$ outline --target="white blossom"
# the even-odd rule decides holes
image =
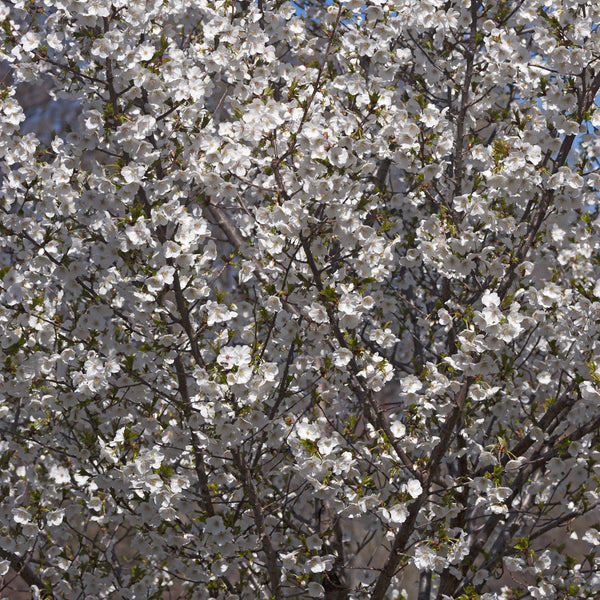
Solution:
[[[599,6],[591,0],[448,2],[438,0],[290,2],[187,2],[179,0],[0,1],[2,80],[0,100],[0,577],[13,572],[34,599],[49,591],[57,598],[288,598],[409,598],[422,582],[419,598],[599,598],[600,562],[594,558],[600,497],[600,229]],[[549,542],[568,541],[562,555]]]

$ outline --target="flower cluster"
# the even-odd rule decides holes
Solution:
[[[329,1],[22,0],[0,3],[0,57],[7,71],[0,94],[0,576],[4,587],[18,574],[35,597],[138,600],[161,597],[236,600],[268,598],[420,599],[598,598],[600,594],[599,536],[600,500],[600,135],[600,5],[594,0],[333,0]],[[36,107],[25,99],[28,90],[42,90],[38,104],[69,107],[70,120],[36,131]],[[571,542],[562,555],[548,541],[557,531]]]

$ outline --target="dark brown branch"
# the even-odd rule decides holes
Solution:
[[[237,229],[231,222],[223,210],[219,207],[208,203],[205,208],[212,221],[217,224],[226,236],[231,245],[238,251],[242,249],[247,245]]]
[[[431,571],[427,570],[428,571],[423,571],[420,575],[419,585],[418,600],[430,600],[431,594],[431,580],[432,576]]]
[[[269,584],[274,600],[282,600],[283,596],[281,582],[281,572],[278,563],[278,556],[267,530],[264,515],[264,511],[253,478],[252,474],[248,468],[241,454],[237,450],[232,452],[233,459],[242,477],[242,484],[251,506],[255,524],[259,533],[261,545],[266,558],[266,565],[269,576]]]
[[[439,470],[441,462],[449,447],[457,424],[462,414],[462,410],[467,397],[468,391],[472,382],[472,378],[467,378],[463,383],[455,399],[455,405],[441,427],[441,439],[432,454],[427,468],[428,474],[423,486],[422,494],[410,505],[408,516],[394,539],[390,552],[382,570],[376,582],[375,587],[371,596],[371,600],[383,600],[391,582],[397,570],[411,535],[414,531],[418,515],[429,494],[431,486]]]
[[[45,591],[45,598],[50,600],[54,597],[52,593],[47,591],[47,587],[37,574],[33,570],[24,557],[20,557],[13,553],[0,548],[0,557],[4,560],[8,560],[12,569],[22,578],[25,583],[31,587],[35,586],[41,591]]]

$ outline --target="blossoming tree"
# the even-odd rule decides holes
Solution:
[[[599,171],[600,6],[596,0],[309,0],[293,3],[282,0],[5,0],[0,6],[2,55],[11,72],[0,92],[0,224],[2,261],[0,292],[0,574],[6,590],[20,580],[35,598],[96,599],[202,598],[283,600],[288,598],[470,600],[599,598],[600,590],[600,430],[600,264]],[[79,120],[59,135],[23,133],[17,86],[50,80],[53,97],[77,103]],[[565,548],[548,542],[553,530],[579,540]]]

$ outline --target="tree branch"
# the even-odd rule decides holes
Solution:
[[[266,557],[266,564],[270,583],[269,587],[275,600],[282,600],[283,597],[281,585],[281,573],[278,563],[278,556],[266,528],[264,512],[252,475],[239,451],[235,450],[232,453],[234,461],[242,476],[242,484],[250,503],[253,513],[254,521],[258,531],[263,551]]]
[[[33,570],[24,557],[20,557],[13,553],[0,548],[0,557],[4,560],[8,560],[12,569],[22,578],[25,583],[31,587],[36,587],[41,591],[45,591],[45,597],[49,600],[55,597],[52,593],[47,591],[47,586],[37,574]]]

